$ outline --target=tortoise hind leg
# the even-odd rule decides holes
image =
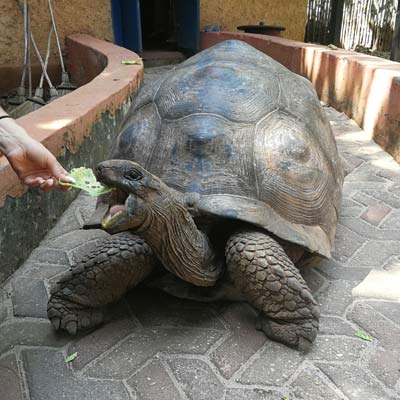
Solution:
[[[263,330],[268,337],[304,351],[308,349],[315,338],[318,330],[319,312],[318,307],[300,273],[278,243],[265,233],[254,231],[240,231],[229,238],[226,245],[226,257],[228,273],[235,284],[244,294],[248,302],[255,308],[260,311],[259,319],[257,328]]]
[[[47,308],[48,316],[56,330],[63,329],[74,335],[77,330],[96,326],[104,321],[104,306],[119,300],[126,291],[140,282],[153,270],[156,260],[149,246],[139,236],[128,233],[122,233],[110,237],[100,242],[94,250],[85,256],[72,267],[70,271],[63,275],[59,281],[51,290],[51,295]]]

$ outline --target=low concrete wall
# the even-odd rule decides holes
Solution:
[[[143,66],[123,66],[120,61],[135,59],[137,55],[127,50],[86,35],[74,35],[67,39],[68,60],[72,61],[70,68],[72,80],[84,85],[73,92],[18,120],[31,136],[40,141],[55,155],[68,171],[75,166],[83,166],[92,167],[100,161],[106,158],[117,127],[125,115],[143,79]],[[37,189],[29,189],[20,182],[5,158],[1,157],[0,165],[0,282],[4,281],[26,258],[50,229],[76,195],[78,191],[44,193]]]
[[[381,146],[400,163],[400,64],[379,58],[345,50],[332,50],[326,47],[269,36],[226,32],[216,33],[201,33],[201,48],[205,49],[221,41],[229,39],[236,39],[244,41],[274,58],[292,71],[309,79],[313,84],[321,100],[346,114],[353,119]]]

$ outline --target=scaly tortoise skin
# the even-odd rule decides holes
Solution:
[[[162,78],[145,84],[136,98],[112,148],[110,159],[98,165],[97,174],[99,180],[117,189],[110,194],[99,198],[95,217],[103,216],[102,227],[113,234],[100,243],[95,251],[82,258],[54,288],[48,306],[48,315],[56,329],[65,329],[73,335],[78,329],[96,326],[104,319],[102,307],[117,300],[126,292],[162,266],[169,273],[156,284],[174,295],[211,300],[222,297],[244,299],[259,312],[258,328],[271,338],[306,351],[317,335],[319,315],[318,307],[296,266],[316,257],[331,257],[341,198],[343,172],[330,126],[311,84],[262,53],[241,41],[225,41],[185,61]]]

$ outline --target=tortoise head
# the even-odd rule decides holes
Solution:
[[[96,176],[99,181],[115,189],[107,200],[109,204],[109,208],[102,220],[102,228],[113,233],[128,230],[132,230],[139,231],[149,224],[152,213],[150,211],[152,207],[158,208],[162,206],[170,189],[158,178],[136,163],[128,160],[108,160],[97,165],[96,172]]]

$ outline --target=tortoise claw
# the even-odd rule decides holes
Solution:
[[[70,335],[72,336],[76,335],[77,330],[78,326],[77,322],[75,321],[71,321],[66,324],[65,328]]]

